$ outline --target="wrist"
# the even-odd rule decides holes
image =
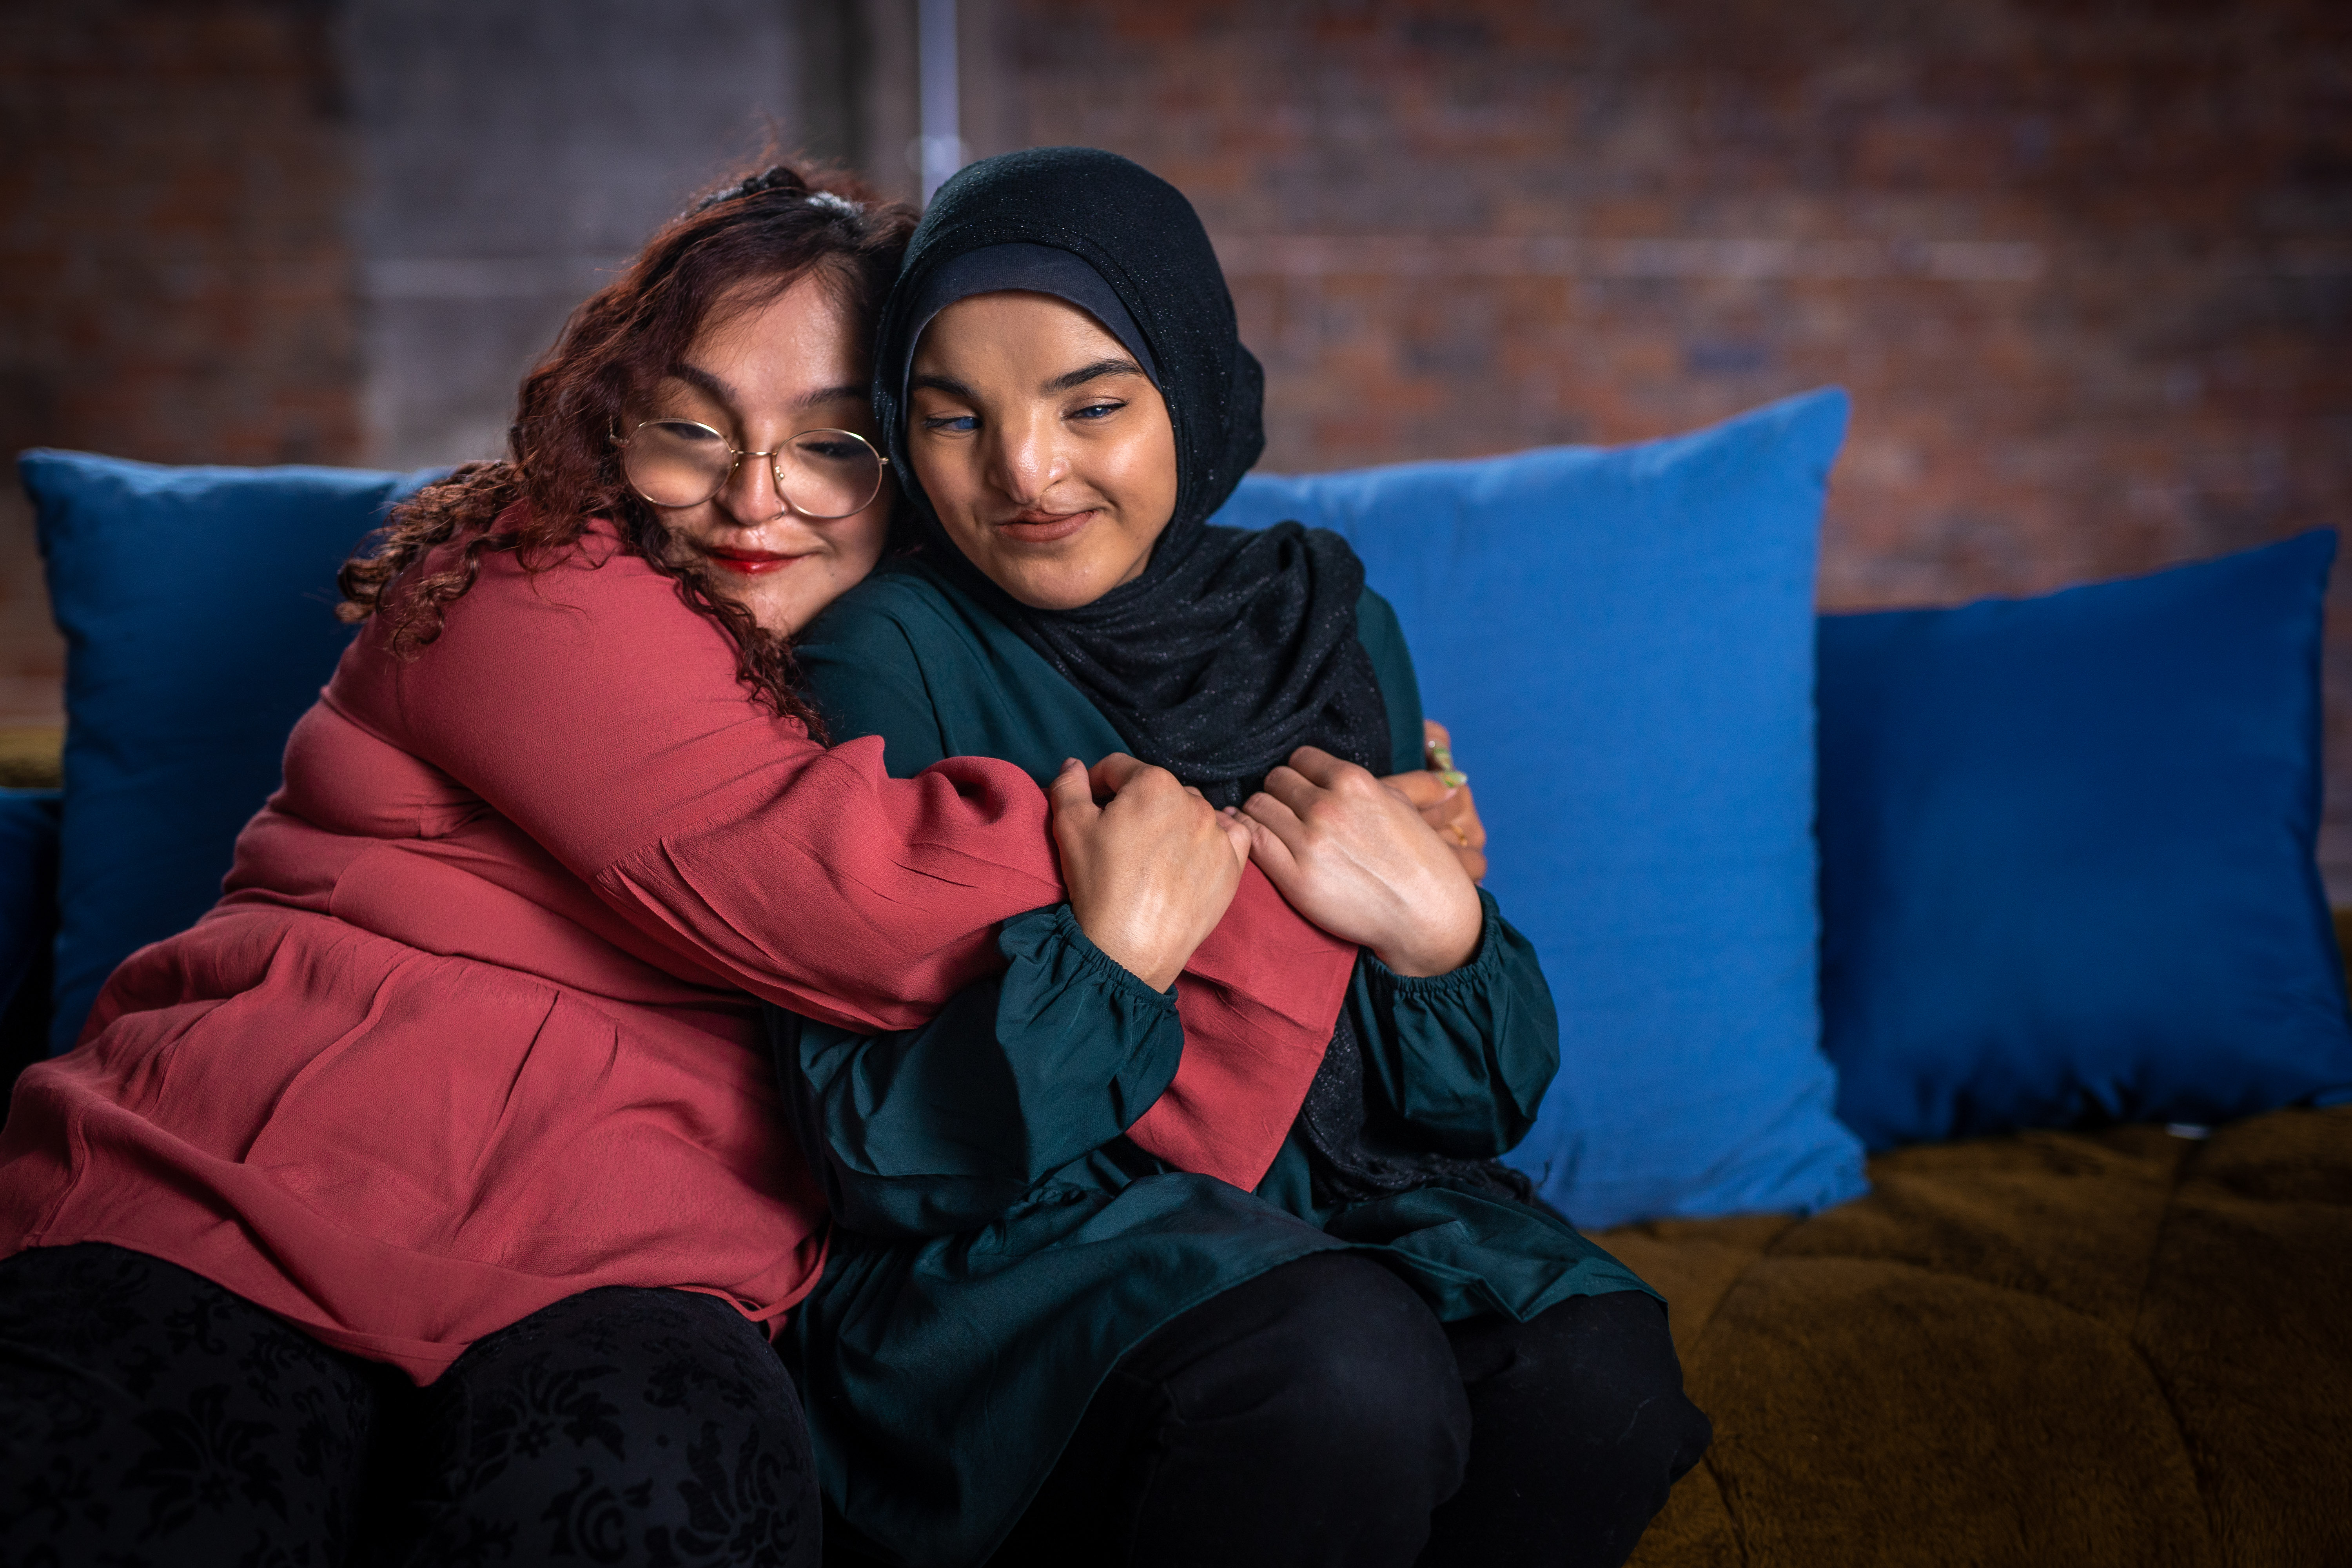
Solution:
[[[1371,944],[1372,955],[1395,974],[1410,978],[1428,978],[1448,973],[1471,962],[1478,951],[1484,929],[1484,907],[1474,889],[1467,900],[1446,900],[1448,907],[1441,919],[1420,921],[1398,942]]]
[[[1155,933],[1135,930],[1131,921],[1115,920],[1089,921],[1088,913],[1072,905],[1073,924],[1098,952],[1153,991],[1164,993],[1173,985],[1190,954],[1172,954],[1166,942],[1153,940]]]
[[[1102,976],[1104,984],[1137,996],[1150,995],[1163,1003],[1173,1004],[1173,986],[1157,986],[1100,948],[1081,924],[1073,907],[1066,902],[1008,921],[999,945],[1008,958],[1016,961],[1053,945],[1064,948],[1078,966]]]

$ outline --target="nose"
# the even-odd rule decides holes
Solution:
[[[753,529],[780,516],[789,510],[775,482],[773,462],[772,457],[746,454],[739,461],[714,500],[720,510],[735,524]]]
[[[1070,470],[1070,462],[1061,447],[1059,420],[1048,414],[1032,414],[1020,420],[1000,420],[995,426],[995,477],[1000,487],[1015,506],[1034,507]]]

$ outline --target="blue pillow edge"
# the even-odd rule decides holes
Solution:
[[[1557,443],[1470,458],[1423,459],[1336,469],[1287,472],[1253,469],[1238,481],[1236,498],[1250,490],[1346,476],[1384,479],[1423,474],[1439,477],[1509,463],[1565,457],[1595,459],[1654,452],[1664,455],[1718,442],[1753,428],[1778,425],[1793,431],[1816,419],[1833,421],[1833,432],[1808,432],[1808,440],[1831,436],[1828,458],[1819,476],[1824,487],[1851,425],[1852,394],[1840,384],[1826,384],[1767,402],[1690,430],[1619,443]]]
[[[82,616],[58,600],[82,598],[87,592],[68,563],[76,545],[97,546],[111,532],[110,510],[216,502],[247,486],[266,491],[284,486],[308,490],[317,501],[340,512],[364,505],[364,517],[341,550],[356,550],[384,522],[393,508],[452,470],[442,467],[394,470],[309,464],[255,466],[163,464],[64,448],[33,447],[16,453],[16,472],[35,512],[36,531],[53,617],[68,640],[66,806],[69,815],[75,796],[73,758],[104,755],[103,770],[126,763],[118,726],[77,716],[89,700],[87,666],[78,681],[76,650],[90,635]],[[133,942],[91,979],[86,945],[121,945],[107,936],[104,911],[85,911],[82,918],[68,921],[58,910],[49,1047],[53,1054],[70,1048],[89,1009],[115,966],[142,942]],[[67,823],[60,829],[61,850],[79,837]],[[98,699],[101,706],[117,699],[110,688]],[[99,525],[84,531],[71,525],[90,521]]]

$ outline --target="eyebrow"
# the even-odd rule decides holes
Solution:
[[[936,374],[916,374],[909,379],[909,389],[929,389],[940,391],[951,396],[976,402],[976,395],[970,386],[953,378]]]
[[[1142,376],[1144,373],[1135,362],[1128,358],[1110,357],[1074,369],[1045,383],[1041,390],[1047,395],[1069,390],[1102,377],[1122,375]],[[929,374],[911,376],[908,384],[910,390],[923,388],[937,390],[968,401],[977,401],[977,395],[968,384],[950,377]]]
[[[671,366],[670,374],[708,394],[731,408],[740,406],[740,397],[730,385],[712,374],[690,363],[680,363]]]
[[[856,384],[844,384],[813,392],[799,399],[795,406],[800,409],[806,409],[845,399],[865,399],[868,395],[868,389],[864,385]]]
[[[681,362],[672,367],[670,374],[712,396],[731,409],[740,409],[740,395],[725,381],[700,367]],[[793,408],[803,410],[849,398],[864,398],[867,390],[859,384],[843,384],[815,390],[796,400]]]
[[[1120,375],[1144,375],[1140,366],[1131,360],[1120,356],[1104,359],[1065,374],[1045,384],[1044,390],[1050,394],[1072,389],[1097,378]]]

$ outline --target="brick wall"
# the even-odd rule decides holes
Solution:
[[[1270,463],[1293,469],[1656,435],[1824,381],[1852,387],[1858,414],[1830,508],[1822,597],[1832,606],[1951,601],[2145,569],[2348,519],[2352,491],[2352,7],[2326,0],[1829,0],[1806,7],[1726,0],[964,0],[966,135],[976,150],[1077,141],[1129,152],[1192,193],[1230,265],[1246,332],[1270,370]],[[407,228],[355,206],[355,136],[336,58],[337,31],[404,13],[389,0],[0,0],[0,450],[48,442],[166,460],[357,460],[363,389],[398,365],[361,363],[366,267],[344,237]],[[776,89],[845,123],[782,128],[905,181],[908,0],[794,0],[801,78]],[[55,721],[57,658],[21,501],[0,485],[0,723]],[[2340,615],[2330,655],[2331,876],[2352,901],[2352,622]],[[448,389],[489,409],[511,393],[508,368],[489,385]],[[698,0],[705,22],[757,0]],[[462,455],[393,447],[403,462]]]
[[[352,280],[341,227],[348,181],[326,6],[299,0],[11,0],[0,9],[0,453],[53,444],[165,462],[344,462],[355,457],[358,436]],[[26,505],[13,481],[0,486],[0,724],[57,721],[62,651],[47,616]]]
[[[1269,464],[1295,469],[1658,435],[1826,381],[1852,388],[1857,413],[1829,511],[1822,598],[1832,607],[1949,602],[2143,570],[2352,520],[2352,10],[2338,0],[1844,0],[1806,6],[1747,0],[1157,0],[1151,5],[1000,0],[993,47],[1017,118],[996,132],[1008,143],[1094,142],[1134,155],[1192,194],[1229,264],[1245,332],[1269,369]],[[2330,833],[2323,851],[2340,899],[2352,898],[2352,624],[2341,592],[2329,659]]]

